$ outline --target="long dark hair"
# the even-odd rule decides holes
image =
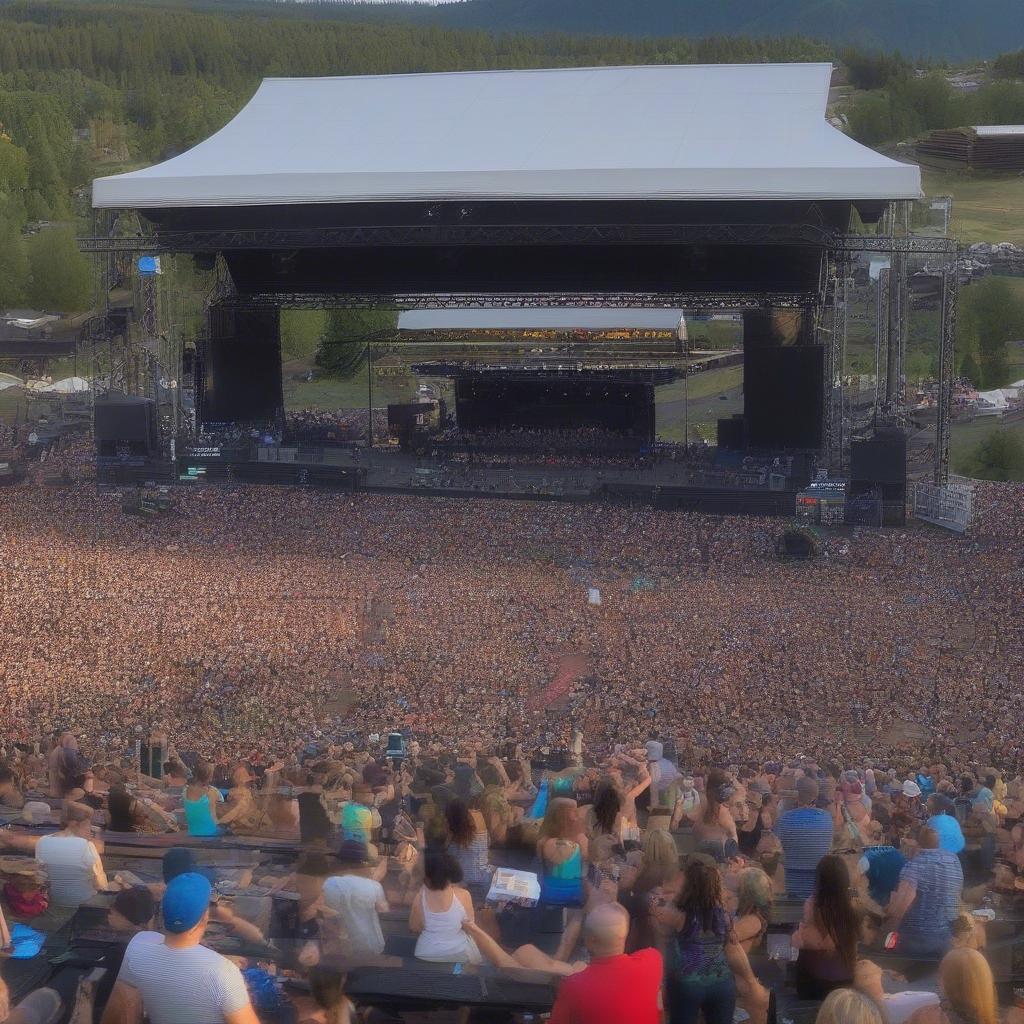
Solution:
[[[850,896],[850,877],[846,863],[840,856],[827,855],[819,862],[816,873],[814,900],[814,915],[815,923],[821,932],[832,940],[843,962],[852,972],[856,965],[860,924]]]
[[[121,786],[115,785],[110,788],[107,798],[107,805],[109,816],[109,827],[111,831],[122,832],[131,832],[135,830],[135,825],[132,810],[132,796]]]
[[[609,782],[603,782],[597,788],[593,805],[594,818],[601,833],[613,834],[616,821],[622,806],[622,799],[616,786]]]
[[[310,992],[317,1005],[325,1011],[328,1024],[340,1020],[346,1001],[344,992],[347,975],[334,968],[322,965],[311,967],[309,975]]]
[[[712,768],[707,774],[705,782],[705,805],[702,819],[705,824],[718,824],[722,804],[721,793],[728,780],[724,772],[717,768]]]
[[[474,823],[467,804],[458,797],[449,801],[445,810],[445,815],[450,842],[459,847],[467,847],[472,843],[476,830]]]
[[[710,865],[703,860],[694,858],[686,864],[684,883],[676,901],[677,908],[687,915],[687,925],[695,924],[705,931],[714,931],[723,918],[721,877],[716,866]]]

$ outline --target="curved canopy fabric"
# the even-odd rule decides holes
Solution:
[[[891,160],[856,142],[825,121],[832,65],[821,64],[654,66],[265,80],[247,105],[224,128],[189,151],[150,168],[94,180],[93,203],[96,208],[165,208],[475,199],[885,200],[918,198],[921,192],[919,168]]]
[[[40,389],[46,392],[55,393],[72,394],[85,392],[90,389],[89,382],[83,378],[78,376],[73,376],[59,380]]]
[[[604,331],[615,330],[651,330],[676,331],[684,313],[677,309],[540,307],[536,308],[517,308],[429,309],[404,311],[399,314],[398,327],[399,331],[468,330],[555,330],[559,331],[586,330]]]

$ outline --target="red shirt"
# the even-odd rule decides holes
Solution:
[[[587,969],[562,980],[549,1024],[660,1024],[659,994],[662,982],[663,966],[662,955],[655,949],[648,948],[629,955],[625,954],[594,960]]]

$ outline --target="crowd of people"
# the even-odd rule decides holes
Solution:
[[[104,993],[101,1024],[131,1024],[143,1013],[155,1024],[248,1024],[284,1021],[349,1024],[358,1018],[345,994],[345,970],[379,964],[393,971],[412,961],[541,973],[556,987],[550,1020],[558,1024],[697,1024],[730,1024],[738,1007],[753,1024],[769,1024],[773,990],[812,1005],[822,1024],[996,1024],[997,982],[1005,988],[1014,968],[993,970],[986,956],[995,898],[1009,911],[1024,883],[1024,775],[1007,778],[994,766],[973,775],[940,760],[915,768],[862,757],[823,764],[803,754],[778,763],[688,767],[669,736],[599,756],[577,734],[568,750],[507,748],[502,755],[472,741],[446,751],[412,738],[370,736],[365,743],[320,743],[271,762],[262,752],[207,761],[173,748],[154,776],[140,773],[130,757],[94,764],[71,731],[10,750],[0,771],[0,810],[42,824],[60,815],[57,830],[0,832],[0,851],[30,854],[40,869],[3,885],[0,937],[12,938],[7,919],[35,921],[48,912],[75,915],[110,893],[102,940],[117,966]],[[274,859],[239,869],[204,863],[202,847],[165,846],[157,874],[145,879],[105,867],[106,850],[121,834],[177,832],[212,843],[231,835],[293,841],[296,860]],[[540,884],[529,913],[500,887],[496,874],[510,866],[535,872]],[[43,988],[24,1005],[37,1015],[5,1018],[54,1024],[62,1004]],[[932,980],[916,987],[893,975],[892,953],[931,966]],[[363,993],[360,1020],[394,1021],[373,1013],[375,997]],[[243,944],[229,960],[213,949],[227,937]],[[782,907],[795,910],[794,929],[779,931]],[[792,979],[773,970],[772,962],[792,962]],[[511,941],[525,919],[532,942]],[[1010,1008],[1003,1020],[1019,1024],[1021,1011]],[[389,1002],[389,985],[380,981],[380,999]],[[556,912],[557,929],[539,924]]]
[[[521,427],[468,429],[453,425],[435,437],[437,443],[460,449],[477,449],[495,452],[531,453],[537,456],[636,453],[642,443],[642,438],[630,436],[624,432],[595,426],[582,426],[574,428],[533,428]]]
[[[325,734],[357,739],[395,727],[411,728],[448,745],[467,739],[565,745],[576,727],[599,749],[613,742],[637,743],[651,725],[670,725],[697,752],[737,761],[785,757],[793,746],[822,758],[873,750],[913,757],[932,747],[955,760],[1018,764],[1022,745],[1014,724],[1022,697],[1009,684],[1023,677],[1018,552],[1024,529],[1024,489],[1014,484],[979,484],[975,495],[976,525],[963,537],[928,527],[845,531],[824,538],[823,557],[808,565],[780,565],[774,553],[779,525],[768,519],[708,517],[646,508],[449,500],[373,494],[337,495],[303,490],[213,486],[177,494],[174,514],[144,523],[126,519],[115,496],[99,495],[84,483],[72,488],[19,487],[6,492],[0,510],[0,674],[7,698],[0,710],[0,729],[10,743],[68,725],[102,746],[158,724],[200,752],[227,741],[236,755],[258,748],[281,752]],[[566,655],[588,664],[571,693],[569,713],[538,714],[534,705]],[[331,711],[342,691],[354,697],[342,716]]]
[[[285,414],[283,439],[285,443],[311,444],[364,442],[367,437],[369,414],[365,408],[328,410],[318,408],[288,409]],[[386,409],[374,408],[373,413],[373,426],[375,437],[379,439],[386,438],[388,427]]]
[[[984,943],[977,920],[961,913],[982,899],[971,887],[1013,893],[1024,861],[1021,713],[1024,486],[978,484],[973,529],[963,536],[916,524],[900,530],[842,530],[825,536],[819,560],[785,565],[775,558],[778,522],[626,508],[212,486],[178,493],[173,514],[145,521],[126,518],[117,499],[85,485],[46,488],[33,482],[4,491],[0,520],[0,805],[46,821],[45,799],[63,801],[62,829],[52,835],[0,833],[0,844],[31,852],[49,871],[48,901],[72,907],[100,890],[136,888],[107,874],[93,829],[286,836],[301,844],[302,866],[254,880],[262,889],[296,892],[286,933],[298,943],[294,969],[309,976],[326,944],[382,952],[379,917],[403,905],[419,959],[529,967],[563,978],[552,1020],[604,1022],[625,990],[632,1021],[656,1020],[663,999],[673,1022],[727,1022],[737,1001],[757,1024],[765,1019],[767,993],[749,964],[763,949],[773,899],[808,900],[792,942],[799,990],[816,999],[851,988],[891,1024],[996,1024],[973,1007],[908,1000],[883,988],[869,952],[895,932],[906,951],[935,959],[952,989],[985,969],[959,952]],[[108,1024],[120,1024],[138,997],[155,1023],[188,1020],[189,1008],[161,1014],[168,981],[163,949],[199,949],[213,913],[203,872],[175,871],[151,887],[153,914],[126,898],[120,917],[138,922],[110,1001]],[[538,866],[542,904],[565,910],[557,948],[506,943],[488,892],[495,864],[511,850]],[[203,1018],[245,1024],[253,989],[210,958],[195,961],[215,1004]],[[157,738],[168,759],[161,780],[139,777],[137,745]],[[311,986],[334,993],[330,1021],[345,1020],[343,985],[327,971]],[[398,766],[383,750],[388,732],[403,733],[410,751]],[[230,922],[268,937],[266,920]],[[16,892],[29,920],[33,895]]]

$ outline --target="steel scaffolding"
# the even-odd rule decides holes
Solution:
[[[945,235],[916,235],[910,232],[910,203],[892,203],[876,234],[841,232],[816,224],[542,224],[424,223],[412,225],[366,225],[314,228],[267,228],[117,233],[110,213],[98,211],[93,235],[79,240],[82,250],[96,255],[99,296],[96,315],[82,334],[93,356],[105,340],[112,354],[121,327],[110,315],[109,294],[117,259],[122,267],[133,254],[182,253],[215,257],[220,272],[207,304],[229,302],[245,308],[330,309],[402,308],[410,309],[566,307],[675,308],[696,312],[736,312],[774,308],[805,309],[814,317],[816,343],[825,346],[822,417],[823,463],[840,473],[847,467],[851,433],[847,421],[844,381],[851,269],[858,255],[886,255],[890,266],[878,275],[875,350],[875,414],[898,423],[906,422],[905,351],[909,309],[909,265],[913,258],[928,257],[932,269],[941,275],[940,321],[938,336],[938,411],[932,476],[937,484],[947,480],[958,280],[958,243]],[[746,245],[818,247],[822,255],[822,277],[817,289],[796,292],[685,290],[664,292],[395,293],[269,291],[249,294],[236,294],[222,255],[233,251],[449,245],[472,246],[531,245],[636,245]],[[126,390],[140,387],[131,350],[144,347],[137,335],[153,339],[159,334],[155,308],[145,301],[144,330],[124,329],[124,358],[110,361],[107,385],[123,384]]]

